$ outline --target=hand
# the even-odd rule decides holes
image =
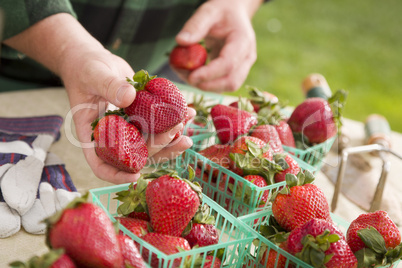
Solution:
[[[62,78],[69,96],[78,138],[82,145],[85,156],[89,165],[96,176],[103,180],[117,184],[122,183],[136,181],[140,174],[132,174],[117,169],[97,157],[91,141],[91,123],[97,118],[105,112],[109,103],[121,108],[130,105],[134,99],[136,94],[135,90],[125,79],[125,77],[132,77],[134,72],[128,64],[122,59],[112,54],[105,50],[101,49],[96,51],[86,51],[84,56],[79,53],[72,53],[62,70]],[[147,141],[149,156],[149,163],[157,163],[174,158],[192,145],[191,139],[185,136],[181,136],[173,142],[171,142],[174,136],[183,128],[183,124],[179,124],[169,132],[161,134],[148,136]],[[189,118],[195,117],[195,109],[189,109]]]
[[[211,60],[208,64],[197,69],[191,72],[178,72],[178,75],[189,84],[204,90],[220,92],[237,90],[241,86],[245,80],[251,67],[254,63],[256,59],[256,45],[255,34],[251,22],[251,15],[260,3],[260,0],[250,2],[242,0],[232,0],[228,5],[228,1],[220,0],[210,0],[203,4],[186,23],[176,38],[178,45],[187,45],[199,42],[204,39],[207,49],[211,51],[209,55]]]

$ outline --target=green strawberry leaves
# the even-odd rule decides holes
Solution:
[[[383,237],[375,228],[371,226],[365,229],[362,229],[357,232],[359,237],[360,237],[366,246],[366,247],[354,253],[358,261],[358,268],[369,267],[374,267],[385,266],[391,264],[396,261],[402,258],[402,244],[393,249],[386,249],[385,241]]]
[[[133,77],[133,80],[127,77],[126,80],[132,85],[133,85],[136,90],[139,91],[144,89],[146,84],[151,80],[157,77],[156,76],[149,76],[148,72],[144,70],[139,70],[141,71],[136,72]]]
[[[259,230],[260,234],[275,244],[279,246],[282,242],[286,241],[290,233],[283,229],[276,220],[273,215],[270,215],[269,219],[268,224],[263,224],[261,225]]]
[[[348,94],[348,92],[342,89],[335,91],[335,93],[328,100],[328,102],[331,108],[333,114],[333,118],[337,126],[338,130],[338,136],[341,132],[342,121],[341,123],[341,121],[342,115]]]
[[[333,256],[333,254],[326,255],[325,252],[329,249],[331,244],[336,242],[340,239],[339,235],[335,234],[331,234],[329,230],[325,230],[322,234],[315,237],[311,235],[307,235],[303,237],[301,242],[303,246],[302,251],[295,254],[296,257],[313,266],[314,267],[326,267],[324,266]]]
[[[27,261],[26,263],[20,261],[16,261],[9,263],[10,267],[19,268],[43,268],[52,267],[52,264],[56,262],[64,253],[64,249],[60,248],[61,249],[55,249],[48,252],[41,256],[34,256]]]

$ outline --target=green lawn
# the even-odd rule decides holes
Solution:
[[[402,21],[400,17],[402,13],[402,0],[377,1],[371,0],[361,1],[334,0],[330,1],[308,0],[304,1],[284,0],[274,0],[260,8],[253,20],[257,36],[258,58],[251,70],[245,84],[252,85],[277,95],[280,99],[288,101],[289,105],[294,106],[302,101],[303,97],[300,85],[303,79],[310,73],[317,72],[325,76],[333,92],[341,88],[349,91],[344,117],[362,121],[370,114],[377,113],[384,115],[388,120],[393,130],[402,132],[401,108],[402,92]],[[241,88],[235,95],[244,93],[244,88]]]

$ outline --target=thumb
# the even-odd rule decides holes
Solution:
[[[202,5],[186,23],[176,37],[176,42],[180,45],[188,45],[199,42],[206,37],[206,36],[215,23],[219,15],[215,14],[215,10],[210,8],[209,5]]]
[[[136,91],[134,87],[121,77],[117,77],[109,74],[109,76],[105,76],[102,83],[101,87],[99,87],[100,91],[100,95],[107,100],[107,101],[120,108],[128,107],[134,100],[136,95]]]

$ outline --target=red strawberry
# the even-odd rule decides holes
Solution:
[[[124,263],[121,267],[122,268],[130,267],[137,268],[143,268],[147,267],[146,264],[141,255],[133,240],[130,238],[126,236],[122,235],[118,235],[118,239],[119,241],[123,259]]]
[[[340,118],[340,111],[343,107],[346,97],[346,93],[342,91],[338,91],[329,101],[319,97],[308,98],[296,107],[289,118],[288,123],[294,134],[298,135],[302,135],[308,140],[303,139],[304,144],[318,144],[323,142],[336,135]],[[333,112],[331,105],[335,108]]]
[[[116,112],[109,112],[103,117],[92,124],[93,128],[93,134],[92,139],[95,143],[95,149],[97,156],[107,163],[121,170],[132,173],[137,173],[145,166],[148,156],[148,151],[146,143],[142,135],[136,127],[125,120],[124,116],[120,116],[122,111],[121,110]]]
[[[248,133],[250,129],[253,125],[257,124],[256,116],[249,112],[232,107],[220,104],[213,106],[211,110],[211,115],[216,131],[218,137],[221,143],[224,144],[232,142],[240,136]]]
[[[126,217],[116,217],[115,219],[121,224],[125,227],[136,236],[141,237],[148,233],[149,226],[149,222],[144,220]],[[123,234],[122,230],[121,232],[120,230],[120,234]]]
[[[279,125],[274,125],[276,129],[282,144],[282,145],[295,148],[296,147],[294,137],[291,129],[287,122],[285,120],[281,120],[280,122],[279,120]]]
[[[264,187],[268,186],[268,185],[264,177],[257,175],[248,175],[244,177],[244,179],[251,182],[257,186],[260,187]],[[268,201],[268,199],[270,190],[265,190],[259,198],[260,201],[259,206],[263,208]],[[246,204],[250,201],[245,200],[242,202],[245,202]],[[237,190],[241,192],[241,189],[239,189]],[[250,198],[249,194],[247,197]]]
[[[259,125],[251,130],[251,132],[250,136],[256,137],[268,144],[274,153],[281,153],[283,152],[282,143],[280,139],[279,135],[274,125]]]
[[[177,45],[170,53],[169,57],[169,61],[171,66],[177,69],[181,69],[185,70],[192,71],[200,67],[205,64],[207,57],[207,52],[204,46],[198,43],[186,46]]]
[[[272,248],[268,250],[268,248],[264,246],[263,253],[260,258],[261,258],[259,262],[263,266],[261,267],[272,268],[283,268],[287,267],[286,264],[287,259],[284,255],[280,254],[277,258],[278,252],[274,249]],[[279,246],[282,250],[287,250],[287,241],[283,241]]]
[[[133,80],[135,81],[127,80],[137,89],[137,94],[135,99],[132,104],[124,109],[125,113],[129,116],[131,122],[140,130],[144,133],[150,133],[155,134],[167,132],[169,130],[186,119],[187,111],[187,104],[182,94],[175,84],[164,78],[155,78],[154,76],[150,77],[146,71],[142,70],[134,75]]]
[[[120,246],[114,227],[107,214],[101,208],[94,204],[86,202],[87,194],[82,197],[74,200],[63,210],[46,220],[48,224],[47,241],[48,247],[56,249],[63,248],[68,256],[71,257],[78,267],[111,267],[122,268],[123,262]]]
[[[221,260],[218,258],[216,256],[214,260],[214,256],[210,255],[209,255],[205,257],[205,261],[203,267],[204,268],[220,268],[222,265]]]
[[[197,211],[202,201],[202,190],[198,183],[193,183],[188,180],[179,177],[175,175],[164,175],[148,183],[145,194],[148,210],[151,220],[151,224],[155,232],[175,236],[181,236],[184,230]]]
[[[218,164],[223,167],[227,169],[229,169],[231,160],[229,156],[230,150],[231,150],[231,146],[227,144],[221,145],[223,144],[214,144],[203,150],[199,151],[200,152],[198,153],[207,158],[213,162]],[[214,173],[213,175],[215,179],[218,175],[219,171],[218,169],[214,169]],[[211,169],[211,165],[205,165],[206,170],[208,174]],[[200,162],[199,165],[202,167],[204,164],[204,162]]]
[[[297,175],[301,170],[299,164],[289,155],[287,153],[283,159],[283,155],[276,155],[275,158],[275,163],[279,163],[280,160],[282,164],[283,171],[279,171],[279,172],[275,174],[274,178],[276,183],[281,182],[286,180],[286,174],[292,174]]]
[[[58,268],[75,268],[77,267],[72,260],[67,254],[65,254],[63,249],[60,249],[56,250],[51,250],[41,256],[35,256],[29,259],[26,263],[19,261],[15,261],[11,263],[10,262],[10,267],[18,267],[22,268],[29,267],[35,267]]]
[[[173,236],[168,235],[160,233],[149,233],[142,237],[142,239],[158,249],[159,250],[168,255],[170,255],[181,252],[179,250],[192,250],[187,240],[181,237]],[[182,258],[177,258],[173,260],[173,264],[171,265],[170,261],[166,264],[153,252],[151,259],[151,267],[179,267],[182,260]],[[145,260],[149,260],[149,250],[144,246],[142,250],[142,255]]]
[[[333,222],[321,219],[314,218],[299,226],[290,232],[287,241],[287,251],[305,262],[315,267],[340,268],[356,268],[358,263],[357,260],[346,241],[341,231],[335,226]]]
[[[216,244],[217,244],[219,240],[219,236],[218,232],[216,228],[213,224],[206,224],[194,223],[189,234],[184,237],[189,243],[191,247],[193,247],[197,245],[200,247]]]
[[[148,221],[149,223],[150,219],[149,215],[145,212],[138,212],[134,211],[132,212],[126,216],[130,218],[138,219],[146,221]]]
[[[299,225],[303,224],[313,218],[325,219],[331,222],[329,206],[326,198],[322,190],[315,185],[310,183],[314,181],[314,177],[310,172],[306,170],[303,175],[302,171],[296,176],[292,174],[287,174],[286,179],[287,184],[283,189],[273,196],[272,211],[274,217],[281,227],[288,231],[295,229]]]
[[[401,254],[401,235],[398,228],[389,216],[387,212],[379,210],[379,211],[361,214],[356,219],[352,221],[347,231],[346,236],[347,242],[359,261],[362,261],[366,267],[374,267],[374,265],[381,265],[390,264],[396,261]],[[374,260],[364,257],[371,253],[376,255],[376,259]],[[367,262],[371,260],[374,262]]]

